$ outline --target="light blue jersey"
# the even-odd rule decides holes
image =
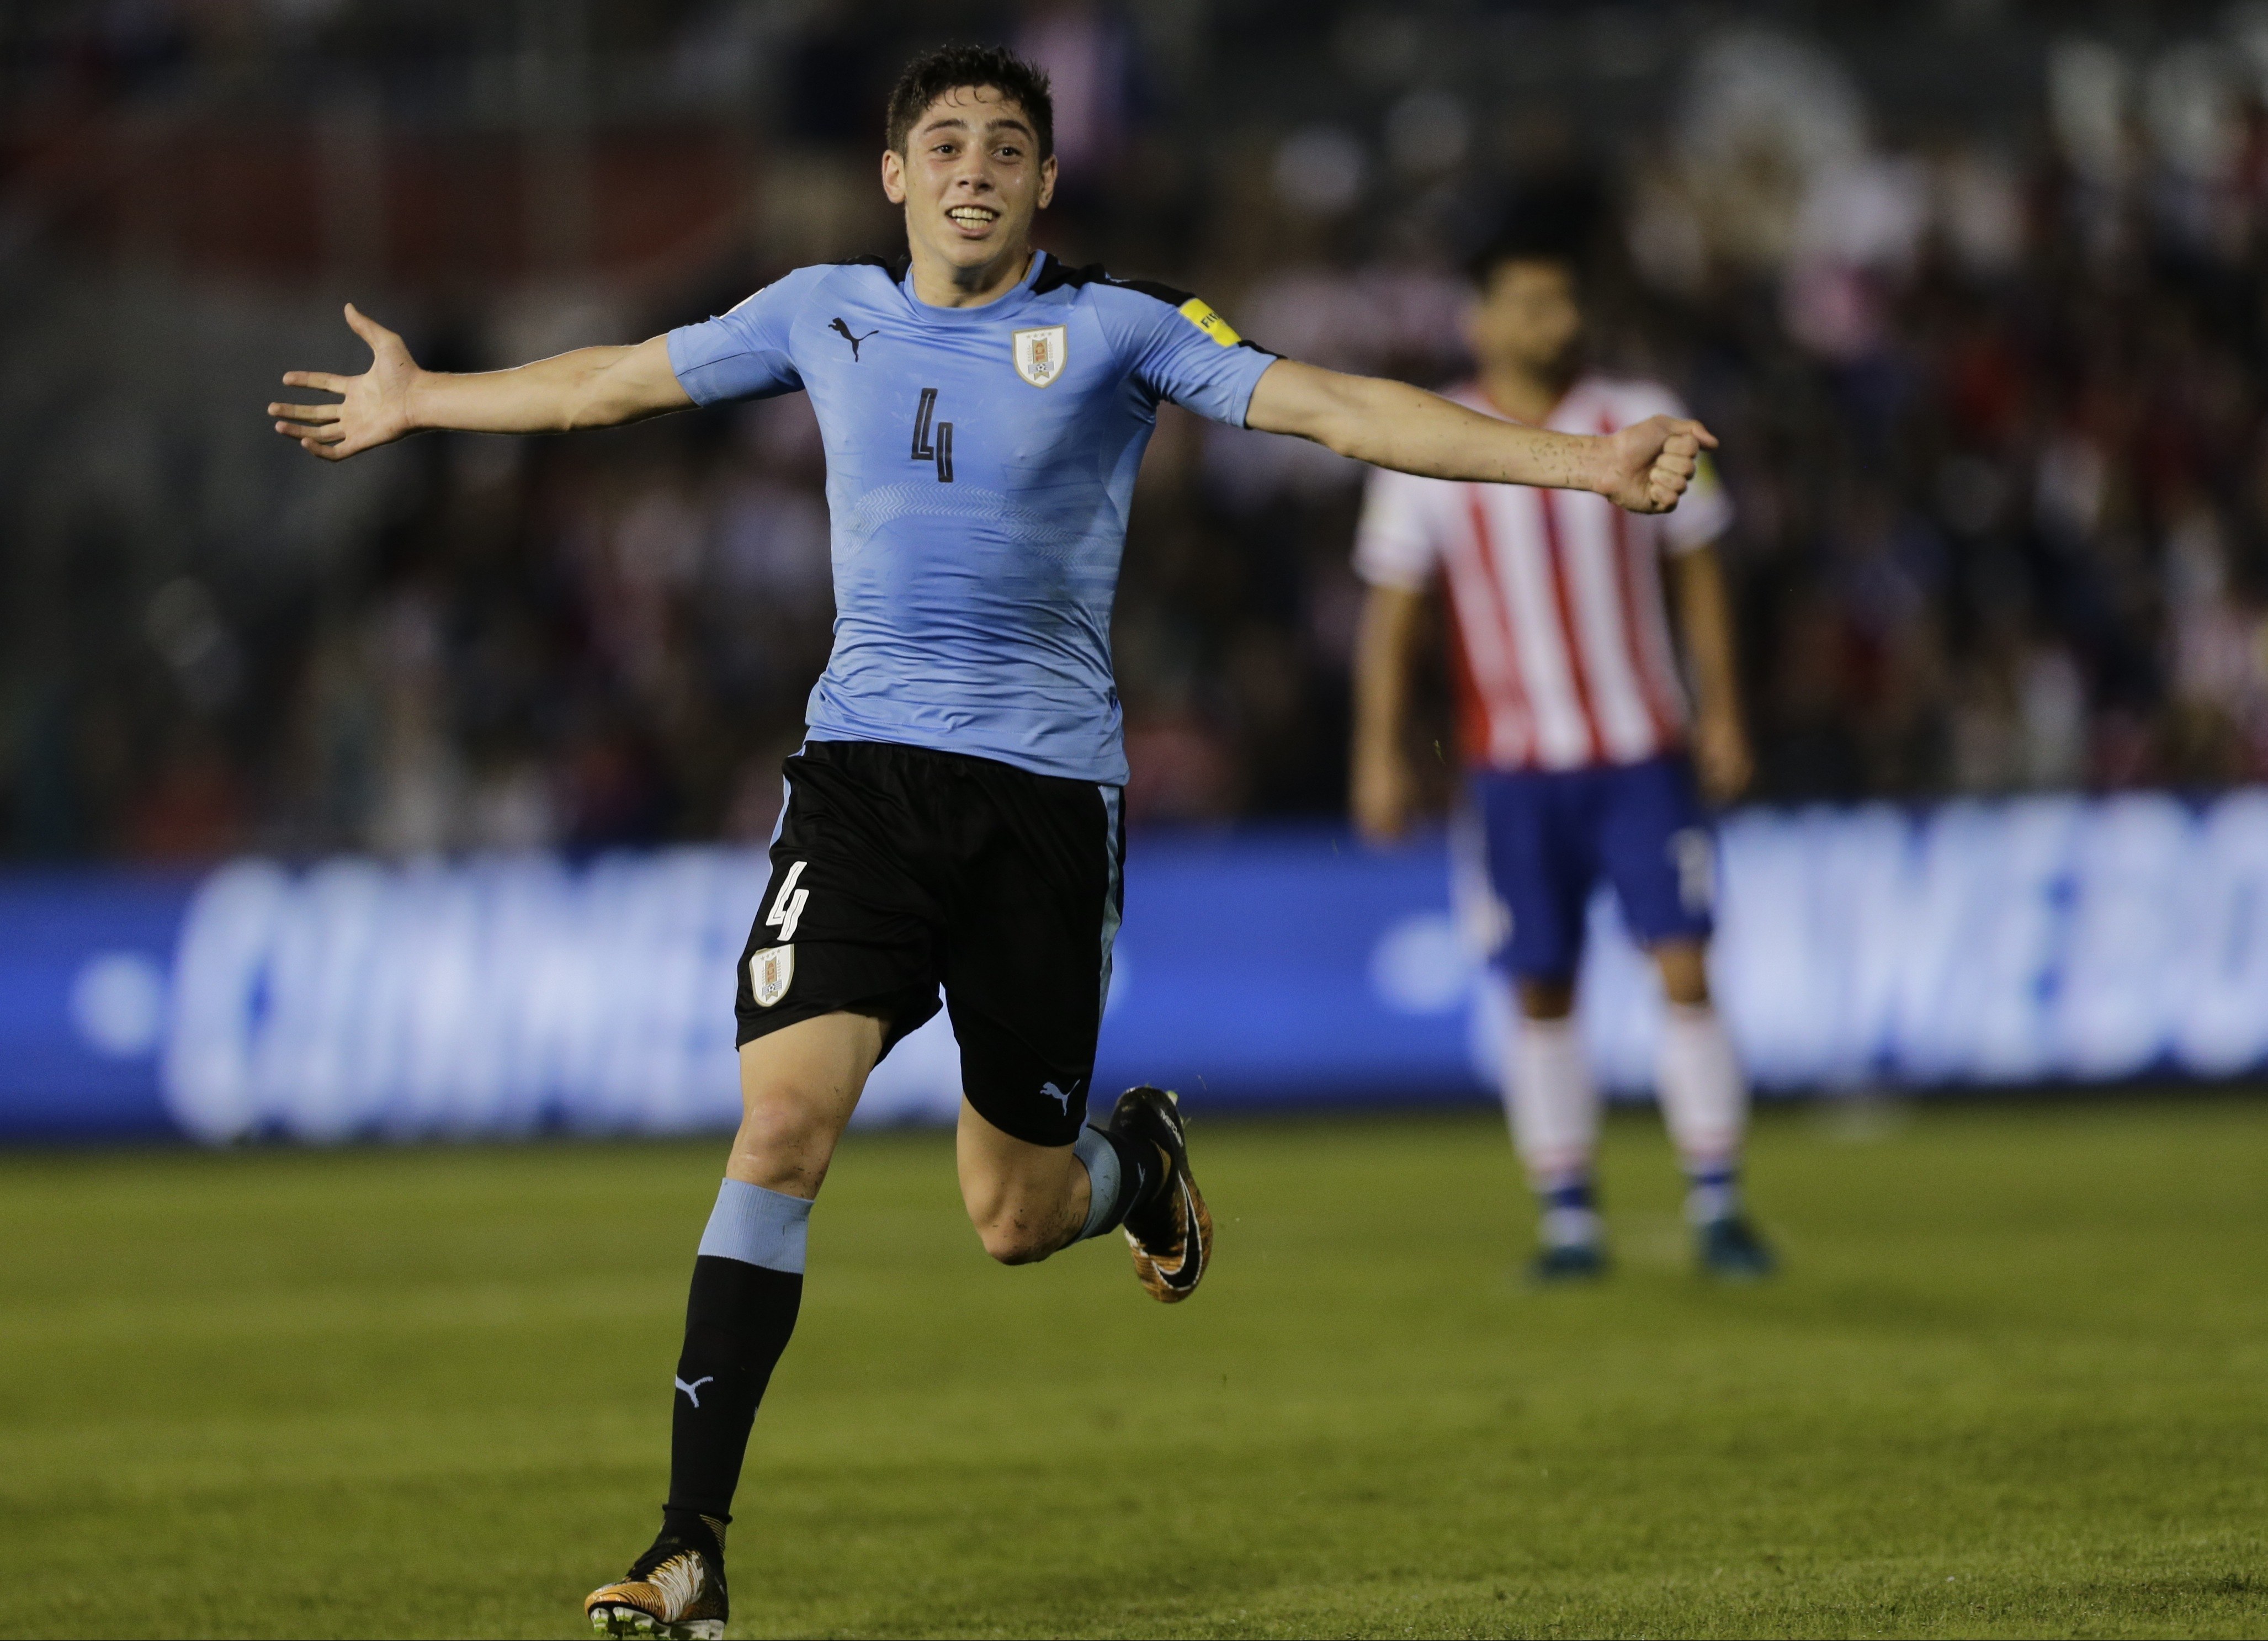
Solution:
[[[979,755],[1042,774],[1118,785],[1127,778],[1108,631],[1135,479],[1161,398],[1241,426],[1256,381],[1276,357],[1241,342],[1203,302],[1158,285],[1117,282],[1040,254],[1020,286],[983,307],[940,309],[917,300],[903,273],[876,261],[806,267],[786,276],[720,317],[670,332],[667,354],[680,383],[698,404],[807,391],[825,440],[836,614],[832,656],[807,705],[813,739],[878,741]]]

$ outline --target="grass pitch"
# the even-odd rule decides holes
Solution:
[[[736,1635],[2227,1634],[2268,1632],[2268,1298],[2262,1227],[2268,1107],[2243,1101],[1937,1108],[1852,1133],[1801,1111],[1767,1115],[1755,1144],[1752,1195],[1789,1268],[1771,1286],[1725,1291],[1691,1277],[1666,1149],[1650,1119],[1610,1122],[1604,1165],[1621,1269],[1597,1291],[1528,1293],[1509,1277],[1528,1219],[1499,1126],[1484,1116],[1197,1127],[1197,1156],[1220,1225],[1219,1262],[1200,1297],[1170,1312],[1141,1298],[1115,1239],[1023,1271],[990,1267],[960,1215],[945,1137],[864,1137],[847,1145],[815,1216],[804,1319],[757,1427],[732,1547]],[[656,1520],[684,1278],[722,1151],[704,1144],[48,1156],[0,1159],[1,1635],[560,1636],[580,1633],[579,1598],[644,1545]]]

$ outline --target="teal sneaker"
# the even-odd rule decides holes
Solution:
[[[1755,1282],[1772,1276],[1778,1263],[1771,1249],[1743,1217],[1734,1216],[1710,1221],[1697,1230],[1697,1262],[1705,1274],[1726,1282]]]
[[[1538,1286],[1563,1285],[1598,1281],[1607,1274],[1609,1262],[1603,1248],[1595,1243],[1550,1245],[1537,1251],[1527,1267],[1528,1281]]]

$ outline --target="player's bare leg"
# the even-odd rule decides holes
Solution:
[[[585,1612],[599,1635],[721,1637],[729,1610],[723,1556],[725,1530],[753,1419],[771,1372],[793,1328],[803,1283],[805,1230],[810,1209],[865,1080],[882,1049],[886,1022],[872,1015],[845,1011],[801,1020],[750,1041],[740,1051],[743,1115],[695,1269],[683,1348],[674,1379],[671,1490],[660,1534],[621,1580],[588,1596]]]
[[[989,1255],[1008,1265],[1034,1262],[1071,1244],[1123,1225],[1138,1278],[1154,1299],[1174,1304],[1195,1291],[1211,1258],[1211,1222],[1189,1168],[1184,1130],[1174,1095],[1145,1085],[1124,1093],[1106,1124],[1087,1126],[1073,1146],[1042,1146],[1001,1131],[964,1099],[956,1137],[957,1164],[965,1205]]]
[[[878,1015],[845,1011],[804,1020],[750,1041],[740,1052],[743,1116],[727,1159],[725,1177],[809,1200],[815,1198],[864,1085],[880,1054],[887,1023]]]
[[[961,1102],[956,1134],[956,1165],[964,1205],[988,1255],[1002,1263],[1012,1265],[1039,1262],[1080,1238],[1094,1195],[1089,1170],[1071,1146],[1043,1146],[1014,1137],[991,1124],[965,1098]]]
[[[1747,1083],[1711,996],[1706,968],[1706,946],[1697,939],[1660,942],[1651,950],[1662,980],[1667,1006],[1656,1079],[1661,1108],[1689,1183],[1687,1214],[1697,1235],[1698,1257],[1705,1271],[1727,1280],[1752,1280],[1771,1274],[1775,1258],[1742,1211],[1739,1175],[1749,1104]]]

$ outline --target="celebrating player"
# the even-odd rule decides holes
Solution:
[[[1752,763],[1738,708],[1729,610],[1712,541],[1728,524],[1727,502],[1705,475],[1682,508],[1662,519],[1631,519],[1599,497],[1420,477],[1405,469],[1373,474],[1358,534],[1356,568],[1370,585],[1358,648],[1352,808],[1360,830],[1380,842],[1400,835],[1409,820],[1414,784],[1405,750],[1407,688],[1426,593],[1437,577],[1446,587],[1463,755],[1482,858],[1460,885],[1479,879],[1522,1019],[1506,1065],[1505,1099],[1515,1140],[1543,1204],[1538,1280],[1589,1279],[1606,1265],[1593,1177],[1599,1103],[1571,1016],[1588,901],[1602,879],[1616,890],[1626,925],[1653,955],[1668,1001],[1656,1078],[1661,1107],[1690,1181],[1688,1206],[1704,1268],[1727,1278],[1766,1275],[1772,1259],[1739,1211],[1738,1168],[1748,1102],[1743,1076],[1710,997],[1705,963],[1713,894],[1713,843],[1695,790],[1694,762],[1712,798],[1731,798],[1747,784]],[[1509,424],[1610,436],[1681,414],[1665,388],[1580,372],[1581,316],[1572,241],[1541,219],[1510,229],[1478,259],[1469,339],[1481,373],[1449,397]],[[1661,596],[1660,563],[1669,566],[1698,705],[1690,722]]]
[[[937,1012],[941,984],[962,1057],[957,1165],[965,1205],[989,1255],[1015,1265],[1123,1226],[1143,1286],[1167,1304],[1191,1294],[1208,1264],[1212,1233],[1171,1095],[1136,1087],[1100,1126],[1087,1123],[1088,1085],[1122,900],[1123,757],[1108,631],[1133,481],[1162,399],[1227,423],[1306,437],[1359,460],[1440,478],[1580,488],[1644,513],[1673,508],[1709,435],[1667,415],[1600,437],[1526,429],[1400,384],[1329,373],[1258,350],[1187,292],[1063,265],[1030,244],[1057,177],[1045,77],[1005,51],[955,48],[917,57],[891,94],[880,184],[904,213],[909,255],[799,269],[723,315],[632,346],[592,348],[486,375],[422,372],[396,335],[347,308],[374,362],[362,376],[293,372],[284,383],[339,394],[339,403],[271,405],[277,430],[334,461],[422,429],[535,433],[622,423],[689,407],[802,391],[812,397],[827,452],[837,621],[832,657],[808,703],[808,741],[785,765],[787,799],[737,988],[744,1116],[696,1261],[675,1386],[670,1491],[655,1543],[585,1608],[600,1634],[720,1635],[727,1614],[724,1534],[755,1412],[798,1315],[809,1211],[868,1073],[895,1043]]]

